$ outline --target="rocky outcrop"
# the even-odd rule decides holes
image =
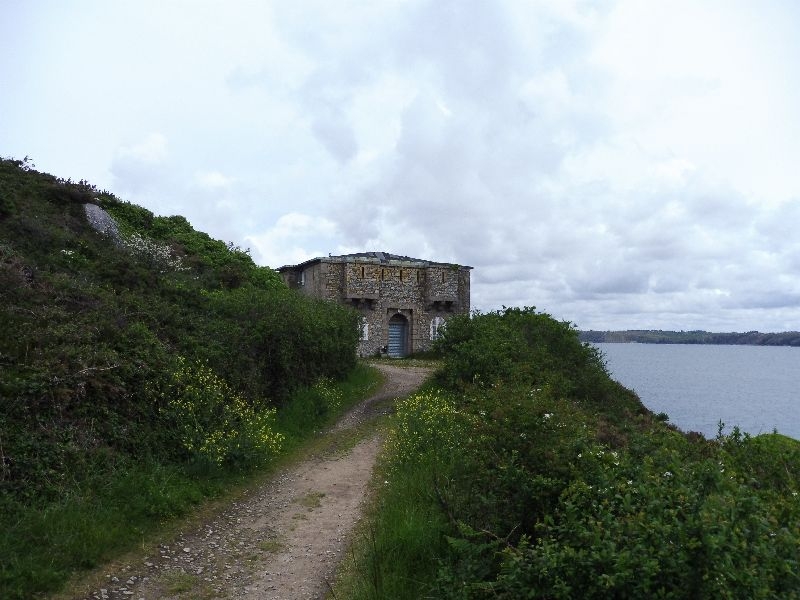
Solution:
[[[102,235],[110,237],[117,246],[122,246],[123,242],[116,223],[112,216],[99,206],[94,204],[86,203],[84,207],[87,219],[91,226]]]

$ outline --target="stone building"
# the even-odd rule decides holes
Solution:
[[[429,349],[446,319],[455,314],[468,314],[470,309],[470,271],[472,267],[417,259],[380,252],[361,253],[317,258],[295,265],[287,265],[277,269],[289,287],[311,296],[340,302],[353,307],[361,313],[361,338],[358,351],[361,356],[370,356],[382,353],[397,357]]]

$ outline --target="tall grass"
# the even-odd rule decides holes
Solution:
[[[449,530],[449,524],[436,499],[433,485],[436,475],[436,469],[432,462],[416,464],[400,470],[390,470],[387,462],[381,466],[375,478],[378,496],[370,511],[370,515],[360,527],[357,540],[343,576],[337,584],[336,597],[352,600],[416,600],[427,597],[425,590],[429,590],[437,572],[439,558],[445,550],[445,535]]]
[[[271,469],[269,465],[258,471],[234,472],[209,464],[165,464],[154,461],[124,462],[118,460],[114,465],[97,471],[91,478],[68,495],[50,503],[22,503],[6,497],[0,500],[0,598],[11,600],[29,598],[56,591],[75,573],[89,569],[147,542],[163,528],[181,520],[205,501],[224,496],[232,490],[255,480]],[[375,389],[381,374],[360,364],[343,382],[331,382],[297,391],[278,413],[277,426],[287,439],[284,455]],[[332,397],[339,401],[329,404]]]
[[[439,488],[442,483],[440,476],[447,468],[459,446],[459,436],[463,431],[463,424],[451,398],[428,385],[421,391],[397,403],[395,415],[391,419],[385,447],[374,478],[374,499],[367,518],[362,526],[348,566],[337,585],[336,596],[358,600],[390,599],[405,600],[424,598],[436,576],[438,561],[446,549],[445,534],[452,532],[452,526],[442,508]]]
[[[23,505],[11,502],[3,502],[0,535],[0,598],[29,598],[37,594],[57,590],[73,572],[93,567],[140,542],[166,520],[183,516],[203,499],[217,496],[240,479],[237,475],[219,472],[194,473],[184,467],[148,463],[121,465],[114,471],[97,474],[94,479],[59,501],[44,505]]]

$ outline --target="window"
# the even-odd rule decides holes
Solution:
[[[361,317],[360,326],[360,341],[368,341],[369,337],[369,325],[367,321],[366,317]]]
[[[430,339],[433,340],[439,339],[441,335],[444,328],[445,323],[445,319],[439,316],[435,316],[431,321],[430,326]]]
[[[300,272],[297,279],[300,286],[304,286],[305,284],[305,271],[300,271]]]

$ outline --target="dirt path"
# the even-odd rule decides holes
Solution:
[[[388,400],[409,394],[431,373],[430,369],[379,364],[378,368],[386,375],[386,383],[378,393],[350,410],[325,436],[333,441],[327,451],[286,469],[203,525],[159,546],[159,555],[146,558],[139,564],[127,565],[105,575],[106,586],[82,597],[97,599],[128,598],[149,600],[158,598],[191,599],[213,598],[286,600],[323,598],[348,542],[348,537],[361,515],[367,487],[382,441],[376,433],[361,440],[343,453],[336,441],[346,437],[346,432],[391,409]]]

